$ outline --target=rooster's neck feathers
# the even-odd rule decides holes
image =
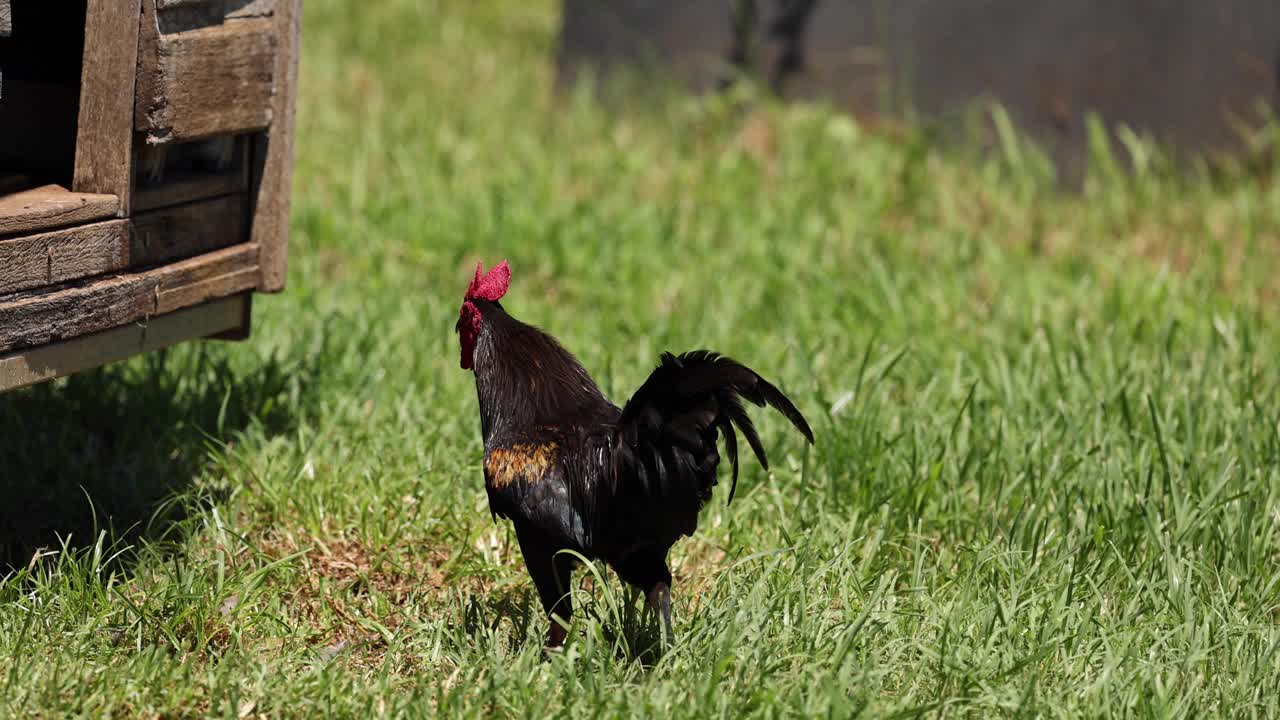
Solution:
[[[474,369],[484,438],[486,442],[496,433],[547,424],[563,424],[567,418],[581,425],[609,423],[616,419],[619,409],[607,400],[582,365],[550,335],[507,314],[499,305],[477,300],[482,320],[474,355]]]

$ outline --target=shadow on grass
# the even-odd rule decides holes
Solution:
[[[535,637],[541,638],[547,629],[538,625],[539,621],[545,620],[540,607],[534,599],[531,591],[527,589],[509,589],[493,592],[483,592],[471,594],[463,613],[462,628],[465,635],[475,641],[479,641],[484,635],[495,633],[503,620],[509,620],[511,628],[508,651],[513,652]]]
[[[0,396],[0,575],[28,564],[39,549],[92,547],[100,531],[114,544],[161,538],[178,527],[193,505],[180,499],[196,495],[204,502],[214,501],[224,492],[214,484],[189,494],[219,448],[253,426],[267,436],[288,431],[300,409],[291,401],[308,395],[297,391],[315,374],[315,362],[285,363],[273,357],[247,372],[233,370],[223,352],[204,344],[178,350],[156,352],[132,363],[117,364]]]

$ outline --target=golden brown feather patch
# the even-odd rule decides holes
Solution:
[[[491,485],[496,489],[504,488],[516,479],[522,477],[528,482],[538,482],[551,467],[558,445],[554,441],[541,444],[517,444],[504,448],[493,448],[485,457],[485,469]]]

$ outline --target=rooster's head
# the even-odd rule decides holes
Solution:
[[[477,300],[497,304],[500,298],[507,292],[511,275],[510,269],[507,262],[504,260],[485,273],[482,262],[477,264],[475,276],[467,290],[460,311],[459,319],[455,329],[460,335],[461,355],[461,369],[472,369],[475,344],[480,332],[482,319],[480,307],[476,305]]]

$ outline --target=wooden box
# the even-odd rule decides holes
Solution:
[[[252,294],[284,288],[301,0],[0,0],[0,391],[35,383],[198,337],[243,338],[248,334]]]

